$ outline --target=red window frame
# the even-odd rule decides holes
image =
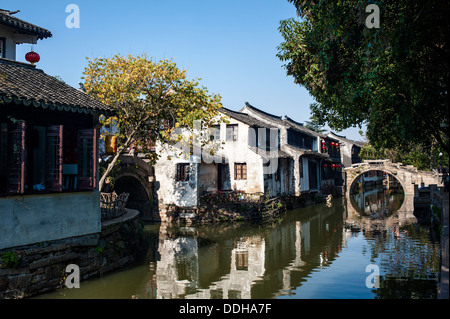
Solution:
[[[8,124],[7,161],[7,180],[6,191],[10,194],[25,194],[26,189],[27,155],[27,124],[24,120]],[[98,133],[96,128],[78,130],[78,163],[77,190],[95,190],[97,186],[98,150]],[[63,134],[64,130],[62,125],[55,125],[46,128],[46,145],[45,190],[51,192],[63,192]]]
[[[7,185],[7,192],[13,194],[23,194],[25,191],[25,173],[26,167],[25,163],[26,159],[26,125],[25,121],[20,121],[9,125],[8,134],[8,164],[7,168],[8,172]]]
[[[46,132],[46,169],[45,186],[47,191],[61,192],[63,183],[63,125],[56,125],[47,127]]]
[[[94,127],[94,129],[86,129],[78,131],[78,152],[79,156],[78,165],[78,189],[83,190],[92,190],[96,188],[96,184],[97,180],[96,175],[97,175],[98,155],[97,131]]]

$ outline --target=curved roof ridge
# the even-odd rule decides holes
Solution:
[[[251,110],[273,118],[280,120],[282,120],[282,116],[278,116],[261,110],[251,105],[249,102],[245,102],[245,106],[251,109]]]
[[[38,37],[38,39],[42,39],[52,37],[52,33],[48,30],[13,16],[16,13],[20,11],[18,10],[13,12],[4,9],[0,9],[0,24],[2,24],[10,27],[15,28],[21,33],[34,35]]]

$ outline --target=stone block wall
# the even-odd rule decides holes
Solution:
[[[101,233],[93,234],[24,246],[0,250],[0,299],[28,297],[64,287],[67,275],[66,268],[69,264],[76,264],[80,270],[80,282],[89,278],[100,276],[105,273],[125,266],[134,261],[140,253],[140,249],[143,238],[143,226],[138,218],[139,212],[128,209],[128,213],[117,220],[113,220],[103,225]]]
[[[254,221],[271,222],[278,219],[286,212],[287,204],[282,198],[276,198],[266,202],[221,203],[219,204],[205,204],[194,207],[180,207],[173,205],[160,205],[160,212],[163,222],[172,223],[184,223],[188,224],[195,223],[203,224],[208,223],[233,222],[238,221]]]

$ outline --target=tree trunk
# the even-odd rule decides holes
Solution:
[[[109,164],[105,172],[100,179],[99,184],[99,191],[101,192],[107,177],[108,177],[118,160],[121,155],[124,154],[125,150],[130,146],[136,131],[133,131],[129,136],[123,146],[119,148],[118,152],[117,153]]]
[[[102,191],[102,189],[106,180],[120,156],[123,154],[123,151],[119,152],[119,150],[111,162],[108,166],[106,171],[105,172],[102,176],[99,182],[99,190]],[[123,150],[125,149],[124,147]]]

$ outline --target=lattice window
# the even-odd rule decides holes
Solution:
[[[25,191],[25,171],[26,149],[25,147],[26,125],[25,121],[21,121],[10,125],[8,129],[8,165],[7,192],[14,194],[23,194]]]
[[[238,125],[236,124],[231,124],[226,126],[226,140],[229,141],[237,141],[238,139]]]
[[[235,171],[235,180],[246,180],[247,178],[247,164],[245,163],[235,163],[234,167]]]
[[[189,171],[189,163],[178,163],[176,167],[176,181],[188,181],[189,179],[190,172]]]
[[[79,161],[78,160],[79,168],[78,173],[79,189],[83,189],[87,190],[94,189],[96,186],[97,156],[97,129],[87,129],[85,130],[79,130],[78,135]]]
[[[47,127],[46,134],[46,178],[45,182],[47,191],[53,191],[62,192],[63,166],[63,125],[58,125],[54,126]]]

